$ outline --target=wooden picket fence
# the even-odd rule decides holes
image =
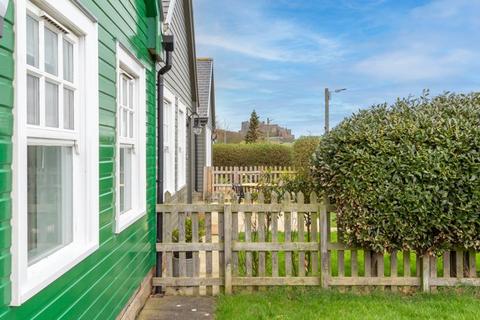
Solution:
[[[258,191],[257,188],[259,183],[276,183],[283,177],[287,175],[293,175],[296,173],[294,169],[290,167],[274,166],[252,166],[248,167],[204,167],[204,184],[203,188],[204,196],[204,200],[208,199],[211,195],[220,193],[227,194],[232,193],[232,188],[233,184],[238,184],[242,186],[245,193],[250,193]],[[262,178],[267,181],[261,181]]]
[[[293,196],[288,194],[281,200],[273,194],[267,204],[262,193],[254,202],[248,193],[243,202],[237,203],[236,198],[229,201],[221,197],[218,203],[200,204],[165,204],[156,206],[163,219],[163,243],[157,243],[157,251],[164,253],[164,276],[154,278],[154,285],[177,289],[184,287],[192,287],[195,294],[204,293],[209,295],[223,290],[227,294],[242,287],[249,289],[271,286],[311,286],[352,288],[361,287],[368,289],[373,287],[393,290],[418,290],[429,291],[437,287],[463,285],[480,286],[480,279],[477,273],[477,253],[458,250],[448,252],[442,257],[418,256],[413,252],[376,253],[358,248],[350,248],[337,241],[340,232],[336,227],[334,207],[318,200],[316,194],[312,193],[306,201],[302,193]],[[178,230],[171,230],[172,220],[177,220]]]

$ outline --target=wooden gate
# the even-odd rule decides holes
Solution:
[[[226,294],[232,292],[232,287],[244,287],[282,285],[319,285],[318,261],[319,243],[318,223],[320,206],[315,195],[311,196],[309,203],[305,203],[302,194],[294,202],[288,196],[280,202],[273,196],[266,205],[262,194],[254,204],[248,193],[245,201],[239,205],[236,201],[207,204],[166,204],[158,206],[158,211],[163,212],[163,226],[173,226],[172,219],[178,221],[177,228],[164,228],[163,243],[157,243],[157,250],[164,252],[165,260],[164,277],[154,279],[154,284],[169,287],[194,287],[195,292],[203,291],[209,294],[220,291],[214,287],[225,289]],[[305,261],[306,252],[311,252],[311,265],[306,268]],[[173,264],[178,264],[179,273],[174,272],[176,268]],[[307,229],[311,237],[306,241]],[[187,271],[189,263],[194,267]],[[293,259],[297,254],[299,259]]]

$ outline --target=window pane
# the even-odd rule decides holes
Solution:
[[[29,75],[27,75],[27,123],[34,125],[39,125],[39,78]]]
[[[120,213],[124,213],[125,189],[125,177],[124,173],[125,169],[125,150],[124,148],[120,148],[120,155],[119,182],[119,190],[120,196],[119,194],[120,200]]]
[[[171,106],[169,102],[170,101],[164,100],[164,107],[165,107],[163,120],[164,134],[164,143],[167,144],[169,143],[169,123],[168,118],[170,114],[170,110]]]
[[[127,106],[127,104],[128,98],[127,100],[128,91],[127,89],[128,83],[127,79],[124,77],[122,77],[122,104],[123,106]]]
[[[27,15],[27,63],[30,65],[38,68],[39,52],[39,42],[38,25],[38,21]]]
[[[54,75],[58,75],[58,38],[57,34],[53,32],[47,28],[45,28],[44,38],[45,44],[45,71]]]
[[[51,127],[59,127],[58,110],[58,85],[49,82],[45,82],[45,125]]]
[[[133,120],[134,114],[133,112],[129,112],[129,137],[132,138],[133,138],[134,128],[134,122]]]
[[[64,128],[67,129],[74,129],[74,93],[72,90],[68,89],[64,89],[64,115],[63,120]]]
[[[28,188],[28,261],[29,265],[49,255],[73,241],[73,229],[72,225],[73,209],[72,199],[73,195],[72,168],[72,147],[52,146],[28,146],[27,158],[28,164]]]
[[[131,183],[132,169],[131,164],[132,152],[131,148],[121,147],[120,150],[120,175],[119,179],[120,203],[120,213],[124,213],[131,209],[131,192],[132,188]]]
[[[122,111],[122,134],[120,134],[124,137],[127,137],[127,125],[128,117],[127,112],[124,108]]]
[[[133,102],[134,100],[134,96],[133,92],[134,90],[134,86],[133,81],[130,81],[129,84],[129,108],[132,109],[134,108]]]
[[[63,40],[63,70],[64,76],[63,74],[64,79],[68,81],[73,82],[73,45],[69,42],[65,40]]]

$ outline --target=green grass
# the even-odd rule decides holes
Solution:
[[[421,293],[409,295],[386,293],[359,294],[347,293],[310,288],[291,288],[272,288],[264,292],[242,293],[229,296],[219,296],[217,306],[216,319],[220,320],[225,319],[231,320],[240,319],[244,320],[273,319],[339,319],[343,320],[368,319],[467,319],[478,319],[480,314],[480,291],[464,288],[460,294],[454,290],[447,290],[436,294],[426,295]]]

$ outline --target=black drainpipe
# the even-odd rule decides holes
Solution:
[[[193,191],[197,192],[199,189],[197,175],[197,170],[203,170],[203,168],[201,169],[198,168],[198,162],[197,164],[198,158],[198,142],[199,144],[198,136],[196,135],[194,135],[194,149],[195,147],[194,154],[194,159],[193,161],[195,169],[194,179],[195,183],[195,190]]]
[[[158,205],[164,202],[163,195],[164,191],[163,186],[163,161],[164,163],[163,154],[164,145],[163,136],[163,112],[164,108],[163,104],[164,90],[164,76],[172,67],[172,53],[174,49],[174,39],[173,35],[163,35],[163,46],[166,53],[166,57],[165,66],[160,69],[157,74],[157,180],[157,192],[156,196]],[[161,212],[157,212],[157,231],[156,242],[161,243],[163,239],[163,215]],[[156,252],[156,277],[162,277],[162,267],[163,256],[162,252]],[[156,293],[162,293],[162,286],[156,286]]]

